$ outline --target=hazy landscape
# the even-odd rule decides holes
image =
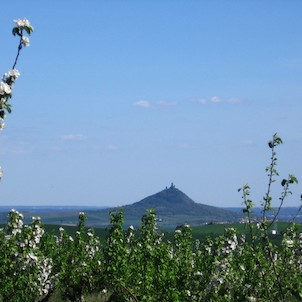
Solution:
[[[215,207],[204,204],[197,203],[190,198],[184,193],[172,184],[169,188],[167,187],[163,190],[150,196],[146,197],[139,201],[131,204],[113,208],[108,206],[97,207],[95,206],[20,206],[12,207],[24,214],[24,219],[26,223],[30,223],[33,216],[39,216],[44,224],[49,224],[69,226],[75,226],[78,222],[78,218],[79,212],[85,212],[87,215],[87,226],[102,228],[108,227],[110,223],[110,211],[118,212],[123,209],[125,220],[125,228],[131,225],[138,227],[141,223],[142,216],[146,214],[148,209],[155,209],[157,216],[157,221],[159,226],[164,229],[172,229],[183,224],[188,224],[191,226],[202,226],[210,224],[224,224],[239,223],[244,221],[243,207],[229,207],[225,208],[219,207]],[[296,216],[299,209],[298,207],[284,207],[279,211],[278,220],[288,222],[295,218],[296,223],[302,221],[301,215]],[[8,213],[13,208],[9,206],[0,206],[0,223],[3,224],[7,222]],[[252,211],[256,222],[261,216],[263,210],[259,207],[255,207]],[[267,212],[268,219],[272,218],[277,209]]]

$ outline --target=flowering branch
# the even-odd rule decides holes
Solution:
[[[275,182],[274,176],[279,176],[279,174],[277,170],[276,171],[277,160],[276,156],[275,147],[283,143],[282,139],[275,133],[273,136],[273,140],[269,141],[268,145],[271,150],[271,161],[270,165],[266,168],[266,172],[268,172],[269,181],[268,182],[268,188],[266,193],[264,197],[263,198],[263,202],[262,204],[263,208],[262,215],[262,219],[263,223],[265,221],[266,213],[267,211],[271,210],[271,204],[272,200],[271,193],[271,187],[273,182]]]
[[[29,38],[25,34],[29,35],[33,32],[34,28],[27,19],[18,19],[14,20],[15,26],[12,31],[12,33],[15,37],[16,35],[20,37],[17,53],[12,69],[5,73],[0,84],[0,130],[2,130],[5,125],[4,120],[6,116],[6,112],[11,113],[11,105],[9,104],[9,100],[12,96],[12,89],[13,85],[16,80],[20,75],[19,71],[15,68],[17,64],[19,58],[20,52],[23,47],[29,46]]]
[[[6,112],[11,113],[11,106],[9,100],[12,96],[12,89],[13,85],[16,80],[20,75],[19,71],[15,68],[17,64],[19,58],[20,52],[23,47],[29,46],[29,38],[23,34],[30,35],[34,29],[28,20],[24,18],[25,19],[20,19],[14,20],[15,26],[12,31],[12,33],[15,37],[16,35],[20,37],[17,53],[12,69],[5,73],[0,83],[0,131],[4,128],[5,124],[4,120],[6,116]],[[3,172],[0,166],[0,181],[4,173]]]
[[[17,63],[19,56],[20,52],[22,48],[30,45],[29,42],[29,38],[25,36],[24,35],[24,31],[29,35],[33,32],[34,28],[30,25],[30,22],[26,19],[22,19],[24,20],[17,19],[19,20],[14,20],[14,23],[17,25],[13,28],[12,32],[14,36],[17,35],[20,37],[20,38],[17,55],[14,63],[12,69],[14,69]]]

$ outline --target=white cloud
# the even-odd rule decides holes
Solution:
[[[242,103],[242,99],[234,97],[227,99],[223,99],[217,96],[213,96],[214,97],[212,97],[208,99],[201,98],[194,102],[196,102],[200,104],[205,105],[209,103],[213,103],[217,104],[226,102],[232,104]]]
[[[81,141],[87,139],[87,137],[85,135],[81,134],[67,134],[69,135],[65,135],[61,138],[64,140],[69,141]]]
[[[220,98],[216,96],[212,97],[210,100],[210,102],[215,103],[220,103],[224,101]]]
[[[145,100],[141,100],[134,103],[133,104],[134,106],[139,107],[144,109],[155,108],[166,108],[175,106],[178,103],[174,101],[159,101],[155,103],[152,104],[151,102]]]
[[[146,109],[151,107],[150,102],[145,100],[141,100],[136,102],[133,104],[133,105],[137,107],[144,108]]]

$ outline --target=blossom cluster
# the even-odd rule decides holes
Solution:
[[[5,73],[0,84],[0,130],[4,129],[5,124],[4,120],[6,116],[5,111],[5,110],[9,112],[11,111],[9,102],[8,102],[11,97],[13,84],[15,81],[20,75],[19,71],[16,69],[12,69]]]
[[[24,224],[24,215],[13,208],[8,215],[8,221],[6,227],[0,232],[1,236],[0,245],[3,260],[0,266],[0,300],[9,301],[7,300],[18,301],[35,301],[38,297],[42,297],[48,294],[52,289],[54,285],[55,277],[53,273],[53,266],[52,259],[41,251],[41,241],[44,234],[44,230],[41,224],[39,217],[33,217],[30,225]],[[16,292],[12,293],[9,289],[13,284]]]
[[[24,36],[24,30],[29,36],[34,30],[34,28],[26,18],[22,19],[18,19],[14,20],[15,26],[13,29],[13,34],[21,37],[21,42],[23,45],[24,46],[29,46],[29,41],[28,37]]]

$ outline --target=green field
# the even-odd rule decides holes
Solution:
[[[229,228],[233,228],[237,230],[238,234],[245,235],[247,240],[249,240],[249,228],[248,224],[239,223],[235,224],[210,224],[202,226],[192,227],[192,237],[194,240],[198,240],[202,241],[209,237],[212,238],[225,234],[225,229]],[[58,235],[60,227],[63,227],[70,236],[74,236],[77,230],[77,226],[73,225],[48,224],[47,224],[43,224],[44,228],[47,233],[55,235]],[[277,235],[269,234],[272,241],[277,243],[281,240],[283,230],[290,224],[287,222],[276,222],[270,230],[271,232],[274,228],[277,232]],[[100,238],[101,243],[105,243],[108,233],[108,228],[93,227],[96,236]],[[174,230],[170,230],[160,229],[159,231],[164,233],[164,241],[174,241]],[[298,230],[302,232],[302,224],[297,224]],[[0,224],[0,228],[6,227],[4,224]],[[89,229],[87,226],[87,230]]]
[[[225,233],[225,229],[229,228],[233,228],[237,230],[238,234],[245,234],[248,240],[249,228],[248,224],[238,223],[236,224],[210,224],[196,227],[192,227],[192,235],[193,239],[202,241],[208,237],[214,238]],[[270,234],[270,237],[276,239],[281,238],[282,231],[290,224],[287,222],[276,222],[270,230],[271,232],[274,228],[278,233],[275,235]],[[108,228],[100,228],[94,227],[95,235],[101,239],[101,243],[105,241],[108,234]],[[45,223],[44,228],[46,232],[56,235],[58,234],[58,230],[62,225],[46,224]],[[174,231],[161,229],[160,231],[164,233],[164,240],[168,240],[173,241]],[[77,230],[76,226],[66,225],[68,226],[63,226],[66,231],[69,235],[74,236]],[[297,224],[298,230],[302,232],[302,224]],[[5,227],[2,224],[1,227]]]

